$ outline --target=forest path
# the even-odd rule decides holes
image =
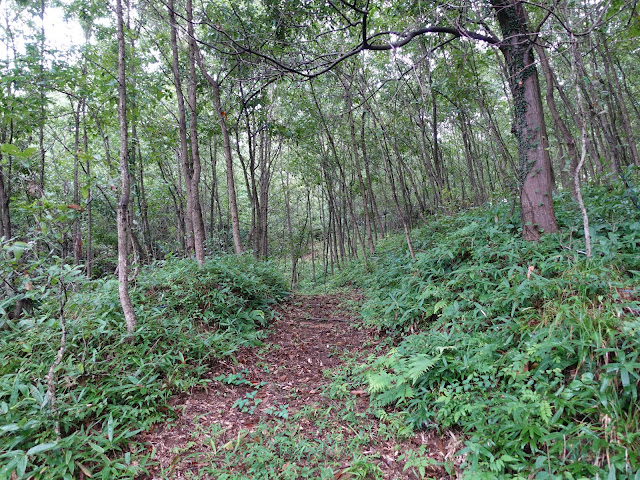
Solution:
[[[412,452],[427,451],[439,462],[449,457],[460,447],[459,442],[408,431],[399,416],[391,414],[382,421],[374,416],[369,408],[369,399],[362,382],[362,364],[366,356],[386,350],[389,342],[379,338],[374,330],[361,328],[354,309],[363,301],[359,294],[351,292],[338,295],[295,295],[277,308],[280,314],[270,327],[262,348],[246,348],[235,354],[235,362],[220,362],[210,373],[211,382],[207,388],[175,399],[173,405],[179,418],[167,424],[158,425],[140,437],[155,452],[153,461],[159,463],[151,473],[151,479],[233,479],[366,478],[405,479],[418,478],[419,467],[403,469]],[[441,478],[444,471],[441,467],[427,466],[426,473]]]

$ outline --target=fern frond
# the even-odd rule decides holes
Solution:
[[[437,363],[441,358],[441,353],[433,357],[430,357],[424,354],[418,354],[412,358],[408,365],[409,369],[405,375],[411,380],[414,385],[420,377],[421,377]]]
[[[392,385],[392,381],[395,377],[390,374],[386,372],[380,372],[382,373],[373,374],[368,377],[368,381],[369,385],[368,388],[369,393],[373,394],[381,392],[389,389]]]

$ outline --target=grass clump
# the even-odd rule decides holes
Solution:
[[[0,478],[72,479],[82,476],[97,478],[132,478],[145,472],[149,452],[132,440],[135,435],[155,422],[171,418],[172,411],[167,402],[169,396],[206,384],[205,374],[216,359],[230,355],[241,346],[259,343],[261,331],[273,314],[270,305],[287,295],[284,282],[269,263],[256,262],[248,256],[225,256],[209,259],[201,269],[191,260],[167,260],[142,269],[131,292],[138,320],[135,343],[127,342],[124,333],[124,323],[119,304],[116,279],[83,281],[78,271],[65,267],[49,268],[50,275],[33,276],[36,288],[57,290],[63,283],[66,302],[55,303],[53,297],[39,305],[32,316],[10,324],[0,337],[0,357],[5,359],[0,366]],[[66,348],[62,360],[55,370],[56,409],[51,408],[45,378],[60,345],[62,317],[66,324]]]
[[[638,282],[640,278],[640,212],[614,187],[592,188],[586,195],[594,241],[594,255],[585,259],[580,217],[570,198],[561,195],[556,204],[561,233],[544,235],[540,244],[521,241],[517,219],[509,218],[507,205],[437,219],[429,225],[411,233],[418,253],[412,262],[399,238],[388,239],[371,262],[372,270],[368,273],[360,266],[342,274],[343,281],[356,282],[366,290],[368,299],[361,312],[367,322],[398,336],[397,347],[373,362],[368,380],[374,406],[401,410],[413,429],[459,429],[465,433],[463,476],[470,478],[632,478],[640,468],[640,414],[637,392],[640,380],[640,315]]]

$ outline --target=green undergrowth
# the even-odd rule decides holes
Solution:
[[[517,218],[510,218],[508,204],[436,219],[427,226],[411,232],[417,257],[412,262],[400,236],[383,241],[368,266],[356,262],[333,279],[336,284],[354,284],[366,290],[367,300],[361,311],[366,322],[397,336],[397,346],[373,362],[367,379],[374,406],[404,413],[407,424],[416,429],[461,429],[466,437],[462,473],[465,478],[640,478],[640,417],[638,393],[640,378],[640,213],[620,187],[597,187],[585,193],[593,240],[593,258],[586,259],[581,217],[570,197],[561,194],[555,203],[560,233],[544,235],[540,244],[522,241]]]
[[[169,260],[157,263],[141,271],[130,290],[138,321],[135,342],[127,342],[116,279],[84,281],[78,270],[67,267],[32,268],[31,275],[36,291],[49,289],[66,291],[39,305],[33,315],[8,325],[8,329],[0,332],[0,449],[0,478],[67,479],[85,477],[108,479],[131,478],[145,472],[148,454],[144,446],[134,441],[134,436],[155,422],[168,420],[174,415],[167,402],[170,396],[206,384],[205,374],[213,362],[236,351],[241,346],[259,344],[263,328],[273,315],[272,304],[287,295],[284,282],[272,264],[252,260],[249,256],[225,256],[208,260],[202,269],[188,260]],[[55,410],[50,404],[45,378],[60,346],[62,317],[66,319],[66,348],[60,364],[55,370],[56,399]],[[55,298],[66,295],[67,301],[57,304]]]

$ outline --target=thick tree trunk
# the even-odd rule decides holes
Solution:
[[[533,45],[530,40],[524,3],[519,0],[492,0],[492,4],[503,34],[504,39],[500,46],[508,68],[510,86],[513,98],[514,110],[514,124],[512,130],[517,139],[519,160],[518,170],[521,193],[520,201],[523,236],[526,240],[538,241],[541,234],[554,232],[558,229],[553,207],[552,191],[553,183],[550,157],[548,153],[547,137],[538,76],[533,53]]]
[[[122,1],[117,0],[116,4],[117,24],[118,56],[118,77],[120,134],[121,138],[120,151],[121,193],[118,204],[117,213],[119,293],[120,299],[126,322],[128,336],[133,338],[136,328],[136,317],[129,294],[128,283],[128,260],[130,231],[129,218],[130,178],[128,159],[128,137],[126,109],[125,44],[123,24]]]

